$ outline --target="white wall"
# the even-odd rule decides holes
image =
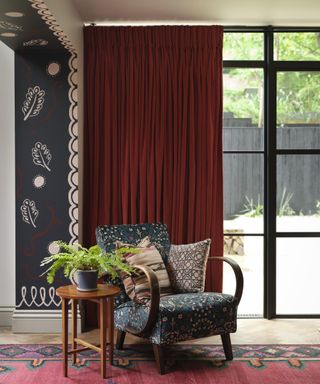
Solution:
[[[0,224],[0,243],[1,247],[0,258],[0,325],[6,325],[6,319],[11,309],[15,304],[15,160],[14,156],[15,152],[15,136],[14,115],[15,111],[14,104],[14,51],[9,48],[0,41],[0,208],[1,215]]]

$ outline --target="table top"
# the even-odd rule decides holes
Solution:
[[[95,291],[83,292],[85,291],[78,291],[76,286],[74,285],[60,286],[62,287],[57,288],[56,293],[59,297],[63,298],[72,299],[97,299],[105,297],[111,297],[115,296],[120,292],[120,288],[116,286],[104,284],[98,284],[98,289]]]

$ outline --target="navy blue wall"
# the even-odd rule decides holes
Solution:
[[[42,301],[39,294],[41,287],[45,287],[46,297],[41,307],[57,308],[48,295],[48,286],[45,277],[38,277],[43,271],[39,264],[42,258],[54,251],[54,247],[50,246],[53,240],[61,239],[68,242],[70,238],[68,229],[70,221],[68,211],[69,207],[68,194],[70,187],[68,181],[68,174],[70,170],[68,166],[69,153],[68,146],[70,138],[68,129],[70,121],[69,115],[68,80],[69,71],[68,62],[70,55],[67,50],[55,51],[42,50],[15,54],[16,137],[16,304],[21,309],[27,308],[32,309],[38,308]],[[58,278],[55,286],[66,282]],[[32,297],[32,292],[36,295],[34,303]]]

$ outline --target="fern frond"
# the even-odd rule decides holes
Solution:
[[[47,280],[49,283],[53,283],[56,274],[59,269],[63,269],[64,276],[68,278],[73,269],[88,270],[92,269],[97,270],[100,276],[105,272],[110,273],[112,277],[116,277],[119,273],[119,271],[124,271],[129,274],[133,273],[133,268],[126,263],[123,256],[126,253],[137,253],[140,251],[134,248],[124,247],[115,250],[109,253],[104,252],[98,245],[94,245],[88,248],[83,247],[81,244],[76,243],[71,245],[61,241],[55,241],[62,251],[56,254],[44,257],[40,264],[41,267],[47,266],[51,264],[40,276],[47,275]]]

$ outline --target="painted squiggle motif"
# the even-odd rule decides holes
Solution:
[[[35,202],[33,200],[25,199],[23,202],[22,206],[20,208],[22,215],[22,217],[23,221],[27,223],[32,225],[35,229],[36,227],[35,222],[39,214],[39,212],[36,208]]]
[[[27,287],[23,286],[21,288],[21,294],[22,298],[20,302],[16,307],[17,308],[21,307],[23,304],[30,308],[33,305],[40,307],[44,306],[47,307],[51,306],[52,304],[56,306],[57,307],[59,307],[61,303],[61,299],[56,300],[57,296],[55,294],[55,288],[53,287],[49,287],[48,292],[48,301],[47,299],[47,295],[46,288],[44,287],[40,287],[38,293],[38,288],[34,286],[31,286],[30,291],[31,301],[27,300]],[[40,298],[39,302],[37,299],[39,293]]]
[[[43,108],[45,91],[41,90],[39,86],[36,86],[32,88],[29,88],[27,93],[26,95],[26,99],[23,104],[22,111],[24,115],[24,121],[26,121],[29,117],[33,117],[37,116],[42,108]]]
[[[52,170],[49,168],[49,164],[52,158],[50,151],[45,144],[43,144],[40,142],[36,142],[34,147],[32,149],[32,155],[34,164],[39,165],[46,169],[50,172]]]

